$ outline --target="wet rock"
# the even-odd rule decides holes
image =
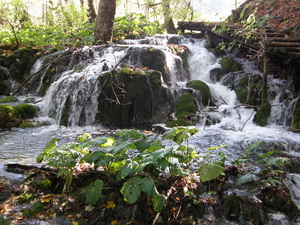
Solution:
[[[291,224],[288,218],[285,214],[281,213],[276,213],[272,214],[268,214],[268,221],[269,219],[268,225],[289,225]]]
[[[124,128],[135,127],[144,128],[148,127],[154,123],[162,123],[166,121],[171,112],[173,103],[173,98],[169,89],[165,88],[162,84],[161,73],[158,71],[149,70],[145,71],[127,68],[123,68],[112,76],[109,74],[102,79],[100,83],[101,88],[103,91],[99,98],[98,109],[98,113],[96,117],[96,121],[110,127],[119,127]]]
[[[295,129],[300,129],[300,98],[299,98],[295,106],[295,108],[292,121],[292,128]]]
[[[205,82],[198,80],[193,80],[188,83],[187,86],[192,88],[200,92],[198,96],[199,96],[201,107],[202,108],[203,108],[210,105],[212,102],[211,98],[211,94],[210,90],[208,86]]]
[[[296,204],[300,211],[300,174],[295,174],[289,173],[291,174],[288,174],[284,182],[285,184],[289,189],[291,194],[291,198],[294,203]]]

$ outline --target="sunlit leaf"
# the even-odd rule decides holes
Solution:
[[[220,164],[212,163],[206,163],[202,165],[201,165],[199,169],[200,180],[203,182],[209,181],[218,177],[223,173],[224,169],[224,167],[219,165]]]
[[[236,183],[239,185],[246,183],[252,182],[253,181],[257,179],[258,178],[255,174],[251,173],[249,173],[247,174],[242,176],[238,179]]]

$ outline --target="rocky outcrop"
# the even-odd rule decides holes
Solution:
[[[148,127],[155,123],[161,123],[167,120],[173,108],[173,98],[169,89],[162,85],[162,75],[159,71],[151,70],[146,70],[146,71],[128,68],[125,68],[113,73],[108,72],[101,80],[100,84],[101,92],[98,103],[98,113],[96,119],[96,121],[106,126],[113,127],[127,128],[131,127],[144,128]]]

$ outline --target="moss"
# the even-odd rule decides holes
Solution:
[[[226,56],[225,57],[224,56],[220,62],[220,66],[221,65],[225,74],[231,72],[236,72],[242,70],[242,66],[238,63]]]
[[[260,126],[266,126],[268,123],[268,118],[270,114],[271,110],[271,108],[268,104],[268,106],[262,106],[256,113],[253,119],[254,122]]]
[[[292,124],[292,128],[296,129],[300,129],[300,97],[297,102],[295,107],[296,107],[293,115]]]
[[[177,119],[176,122],[174,122],[170,121],[167,125],[171,126],[169,125],[183,126],[194,125],[194,122],[196,121],[190,121],[189,119],[190,115],[191,115],[196,113],[198,108],[194,101],[193,96],[189,93],[183,93],[179,98],[177,104],[176,112],[175,115]]]
[[[33,123],[27,122],[22,122],[19,126],[19,128],[23,128],[22,129],[35,127],[38,125]]]
[[[37,214],[42,212],[46,210],[45,205],[44,207],[43,203],[39,202],[35,202],[31,208],[32,209],[27,209],[23,211],[23,213],[26,217],[30,217]]]
[[[201,92],[202,100],[202,104],[206,106],[210,103],[212,102],[211,99],[211,94],[210,90],[208,86],[205,82],[198,80],[193,80],[188,83],[188,86],[192,88]]]
[[[8,96],[10,97],[7,97],[0,99],[0,103],[6,103],[15,102],[19,101],[19,99],[13,96]]]
[[[221,61],[220,62],[221,67],[222,65],[223,70],[225,73],[229,73],[231,70],[231,64],[232,64],[230,59],[227,57],[223,57]]]
[[[30,119],[36,117],[37,113],[37,108],[35,106],[27,104],[21,104],[14,107],[14,114],[17,118],[26,119]]]
[[[14,110],[15,109],[11,106],[7,105],[0,105],[0,127],[4,128],[7,127],[7,123],[13,118]]]
[[[242,90],[237,90],[236,93],[238,99],[240,103],[245,104],[247,103],[247,94],[248,94],[246,89],[240,89]]]

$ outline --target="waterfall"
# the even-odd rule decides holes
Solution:
[[[242,71],[227,74],[217,81],[211,78],[211,70],[220,69],[220,59],[205,48],[206,41],[202,39],[184,38],[177,35],[173,36],[158,35],[153,37],[137,40],[126,40],[119,44],[104,48],[95,47],[86,47],[78,51],[82,54],[89,54],[93,56],[83,60],[76,61],[76,50],[73,54],[75,65],[71,63],[55,80],[48,89],[43,102],[39,105],[44,108],[44,116],[49,116],[55,119],[60,125],[77,126],[95,125],[95,118],[99,111],[98,100],[101,90],[95,83],[102,74],[118,65],[117,70],[123,64],[133,68],[141,68],[148,67],[162,72],[162,85],[169,88],[173,92],[175,101],[183,90],[190,90],[186,85],[190,80],[200,80],[206,82],[212,93],[213,109],[202,105],[199,109],[199,118],[209,118],[213,122],[205,127],[202,120],[197,124],[197,128],[202,131],[193,137],[200,146],[215,145],[224,143],[233,146],[237,149],[242,146],[237,147],[242,141],[245,145],[254,140],[266,140],[275,141],[280,140],[282,144],[292,151],[296,151],[297,139],[293,133],[286,131],[291,122],[291,117],[296,101],[296,94],[292,92],[287,81],[276,79],[270,74],[268,80],[268,94],[271,107],[271,115],[269,119],[269,125],[265,127],[259,127],[252,121],[257,111],[253,108],[247,107],[240,103],[235,92],[232,88],[233,82],[232,77],[255,76],[261,77],[262,73],[256,68],[255,63],[229,55],[242,65]],[[166,45],[173,42],[188,49],[188,69],[184,65],[184,61]],[[42,66],[38,60],[33,71],[38,71]],[[198,138],[203,139],[202,143],[198,143]],[[148,58],[151,54],[154,58]],[[156,61],[152,59],[159,57]],[[247,86],[251,85],[249,80]]]

